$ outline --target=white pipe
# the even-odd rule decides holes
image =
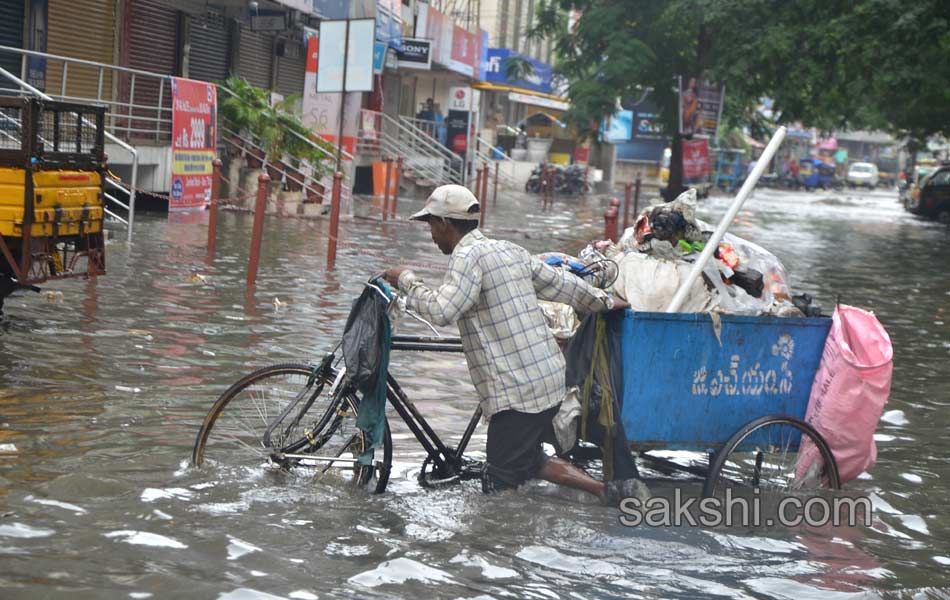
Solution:
[[[693,265],[686,279],[676,293],[665,312],[670,313],[677,313],[682,306],[690,289],[717,248],[732,222],[760,177],[771,161],[785,137],[787,129],[781,125],[775,133],[747,179],[706,245],[699,258]]]
[[[131,179],[129,191],[129,198],[128,202],[129,208],[127,226],[127,240],[131,245],[132,239],[134,214],[135,210],[136,189],[137,183],[138,157],[137,152],[133,154],[132,161],[132,166]]]

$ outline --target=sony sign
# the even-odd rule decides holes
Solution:
[[[402,43],[402,50],[397,50],[398,68],[405,68],[429,70],[431,66],[432,55],[431,54],[431,40],[427,39],[409,38],[403,38]]]

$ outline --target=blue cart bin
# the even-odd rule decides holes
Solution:
[[[634,312],[628,310],[621,324],[621,344],[623,371],[622,422],[632,447],[639,450],[662,449],[709,451],[719,449],[738,430],[755,419],[767,415],[785,415],[803,420],[814,378],[831,324],[831,318],[791,318],[721,315],[721,331],[718,339],[710,315]]]

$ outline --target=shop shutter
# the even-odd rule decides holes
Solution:
[[[0,45],[23,48],[24,15],[24,0],[0,0]],[[0,66],[17,76],[21,75],[21,58],[18,54],[3,52],[0,56]],[[10,88],[11,82],[4,81],[0,84],[1,88]]]
[[[116,0],[48,0],[48,53],[108,64],[115,64],[116,24]],[[66,80],[66,96],[72,99],[86,101],[99,99],[99,68],[70,63]],[[62,61],[50,60],[47,66],[47,93],[57,97],[62,93],[63,65]],[[112,100],[113,70],[103,70],[101,99]]]
[[[223,81],[229,75],[229,40],[228,23],[222,12],[210,8],[203,15],[194,15],[190,16],[189,39],[190,49],[188,71],[188,77],[192,79],[214,82]]]
[[[128,0],[128,17],[127,65],[132,68],[164,75],[178,75],[179,13],[159,0]],[[134,121],[131,134],[137,138],[161,136],[167,137],[170,132],[170,122],[157,123],[154,119],[159,116],[157,109],[160,97],[162,106],[168,110],[162,111],[161,118],[165,121],[170,121],[171,93],[169,82],[150,77],[136,76],[133,103],[143,108],[133,108],[135,115],[148,118]],[[129,76],[125,75],[122,87],[124,98],[128,98],[130,88]]]
[[[276,91],[286,97],[293,95],[302,96],[304,89],[304,83],[306,64],[306,53],[302,41],[282,38],[277,40],[277,51],[278,55],[277,64],[277,82]]]
[[[270,34],[251,31],[247,25],[242,25],[240,37],[239,74],[253,85],[269,90],[272,86],[272,68],[274,52],[274,37]]]

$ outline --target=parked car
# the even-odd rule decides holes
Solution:
[[[873,188],[878,185],[879,177],[878,167],[875,164],[866,162],[857,162],[850,165],[847,175],[847,184],[852,188],[859,186]]]
[[[950,225],[950,165],[945,165],[938,168],[923,178],[918,186],[912,186],[905,197],[905,207],[909,212],[929,218]]]

